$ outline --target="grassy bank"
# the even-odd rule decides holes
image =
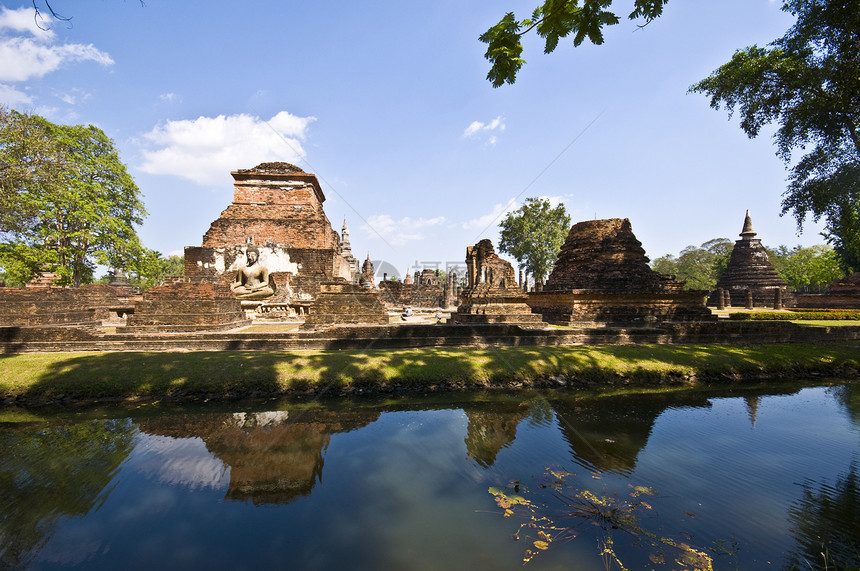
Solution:
[[[286,394],[291,392],[346,393],[361,391],[445,390],[529,386],[592,386],[628,384],[693,384],[701,382],[737,382],[809,375],[860,375],[860,346],[857,342],[832,346],[792,345],[759,345],[746,347],[675,345],[529,347],[348,351],[142,353],[43,353],[0,356],[0,398],[7,403],[104,400],[146,398],[211,398]]]

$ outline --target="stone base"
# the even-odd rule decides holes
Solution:
[[[511,288],[504,287],[484,282],[464,291],[457,312],[453,313],[449,322],[457,324],[508,324],[519,325],[526,328],[542,328],[548,326],[537,313],[533,313],[527,302],[528,298],[527,294],[515,286],[513,282]]]
[[[152,288],[144,293],[143,300],[136,305],[134,313],[128,317],[126,327],[117,328],[118,333],[165,332],[222,331],[250,324],[240,302],[234,296],[226,282],[200,282],[179,282]]]
[[[748,302],[748,291],[751,296],[752,306],[772,308],[776,307],[777,295],[782,307],[792,307],[796,305],[797,301],[794,294],[788,291],[785,286],[746,287],[740,286],[725,289],[728,293],[730,303],[729,307],[746,307]],[[710,293],[707,302],[707,306],[718,307],[718,294],[722,290],[718,289]],[[781,293],[777,293],[778,289]]]
[[[617,293],[581,290],[564,293],[529,293],[528,304],[534,312],[540,314],[545,322],[556,325],[585,327],[604,326],[632,326],[645,327],[664,322],[712,321],[717,319],[705,305],[706,292],[688,291],[662,293],[634,292]]]
[[[301,326],[303,330],[327,328],[334,325],[355,324],[366,324],[377,325],[390,323],[387,310],[380,300],[377,292],[354,284],[343,282],[329,282],[320,284],[320,292],[310,309],[310,313]]]
[[[452,324],[505,324],[518,325],[524,328],[543,328],[549,325],[542,320],[540,316],[535,314],[507,314],[491,313],[487,314],[458,312],[452,314],[448,322]]]

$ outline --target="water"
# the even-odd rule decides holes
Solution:
[[[503,396],[474,395],[404,401],[268,402],[213,403],[180,409],[149,405],[130,410],[4,411],[0,424],[0,567],[39,569],[520,569],[526,557],[532,569],[645,569],[695,568],[710,561],[715,569],[837,568],[860,565],[860,381],[843,385],[625,395],[598,397],[575,393],[525,393]]]

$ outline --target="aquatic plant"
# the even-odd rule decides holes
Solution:
[[[654,508],[643,497],[658,497],[657,491],[647,486],[630,486],[629,498],[620,499],[615,496],[603,496],[586,489],[581,489],[569,483],[574,474],[554,467],[548,467],[543,475],[537,479],[537,488],[551,491],[551,502],[540,501],[538,493],[533,493],[519,481],[514,481],[505,487],[489,487],[489,492],[502,512],[503,517],[517,517],[524,520],[511,538],[528,544],[523,553],[523,564],[527,563],[554,545],[571,541],[581,534],[577,528],[587,522],[598,529],[600,554],[607,569],[617,566],[621,570],[627,570],[615,547],[613,533],[620,532],[633,536],[634,540],[649,550],[648,557],[653,564],[662,564],[670,560],[674,563],[674,568],[699,571],[712,571],[712,559],[706,552],[685,542],[653,532],[643,527],[641,516]]]

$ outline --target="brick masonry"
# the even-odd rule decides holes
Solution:
[[[131,311],[133,304],[128,289],[96,284],[83,286],[75,289],[55,287],[45,288],[0,288],[0,325],[61,325],[65,324],[92,325],[100,325],[101,321]]]
[[[595,325],[644,326],[666,321],[706,321],[715,319],[705,305],[706,291],[683,290],[684,283],[651,270],[640,241],[635,237],[629,220],[616,218],[581,222],[572,226],[558,256],[553,270],[542,291],[529,294],[528,305],[548,323],[560,325],[591,326]]]
[[[188,332],[210,330],[224,330],[244,326],[250,323],[247,319],[239,301],[235,298],[226,281],[219,282],[200,281],[196,282],[180,282],[154,287],[144,292],[142,301],[135,305],[135,313],[128,317],[126,326],[117,328],[117,333],[174,332]]]
[[[333,228],[323,209],[324,196],[316,176],[287,163],[264,163],[254,168],[237,170],[231,173],[234,179],[234,200],[210,226],[204,235],[201,247],[186,247],[185,252],[185,275],[216,277],[224,273],[235,271],[244,259],[244,249],[252,242],[260,251],[260,260],[270,271],[291,272],[297,277],[312,278],[304,292],[310,295],[318,289],[320,281],[338,278],[351,279],[352,272],[348,261],[340,255],[341,244],[339,235]],[[304,288],[303,280],[298,280],[299,287]]]
[[[650,328],[626,328],[608,327],[569,329],[528,329],[508,324],[474,325],[389,325],[335,326],[319,331],[299,331],[280,333],[255,333],[238,331],[212,332],[125,334],[98,333],[84,328],[68,326],[14,326],[0,327],[0,352],[5,353],[53,351],[160,351],[173,350],[206,351],[242,350],[255,351],[342,349],[393,349],[431,347],[485,347],[599,344],[610,345],[657,344],[729,344],[804,343],[821,344],[860,341],[860,326],[826,327],[802,326],[786,322],[765,322],[720,320],[715,322],[681,323],[666,323]]]

